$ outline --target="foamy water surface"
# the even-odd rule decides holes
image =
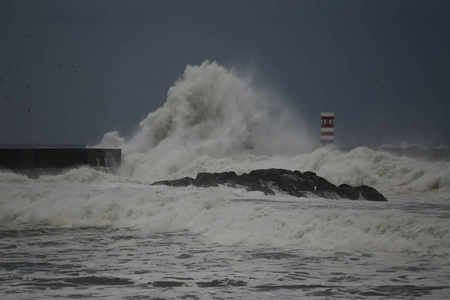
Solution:
[[[270,98],[253,89],[248,81],[214,63],[206,62],[200,66],[189,66],[180,80],[169,90],[166,105],[148,115],[140,124],[140,129],[132,138],[122,138],[118,132],[107,133],[99,146],[123,148],[123,164],[115,175],[87,168],[69,170],[64,174],[33,179],[6,172],[0,173],[0,291],[5,299],[91,298],[126,299],[272,299],[276,298],[335,299],[412,299],[446,299],[450,293],[450,163],[394,155],[387,152],[361,147],[346,151],[335,149],[311,149],[311,140],[305,133],[286,130],[270,116]],[[335,184],[371,185],[385,195],[389,201],[382,202],[297,198],[281,194],[271,196],[224,186],[209,188],[152,186],[154,181],[194,176],[199,172],[235,171],[239,174],[261,168],[284,168],[292,170],[313,171]],[[292,134],[297,134],[299,143],[292,143]],[[267,129],[275,135],[266,140]],[[286,112],[284,121],[292,118]]]

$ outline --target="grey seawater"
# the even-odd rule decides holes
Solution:
[[[18,228],[0,229],[0,293],[3,299],[79,299],[99,298],[112,299],[276,299],[300,298],[307,299],[447,299],[450,294],[450,273],[448,268],[436,254],[398,253],[359,253],[307,250],[292,247],[286,248],[205,245],[200,236],[186,232],[154,233],[144,233],[139,230],[126,228],[117,229],[104,227],[76,228],[50,228],[33,224],[23,224]]]

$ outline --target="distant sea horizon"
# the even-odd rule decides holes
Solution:
[[[359,147],[366,147],[378,151],[384,151],[400,156],[405,156],[414,158],[418,158],[436,161],[450,161],[450,148],[444,147],[424,147],[419,145],[397,146],[386,145],[382,146],[370,146],[358,145],[360,146],[346,147],[336,147],[335,150],[346,151],[350,151]],[[24,148],[28,149],[33,148],[82,148],[92,147],[88,145],[80,143],[0,143],[0,149],[19,149]]]
[[[6,148],[10,149],[19,148],[85,148],[89,145],[86,144],[76,143],[0,143],[0,148]]]

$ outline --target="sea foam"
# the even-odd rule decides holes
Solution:
[[[161,179],[184,175],[187,170],[195,170],[197,166],[211,159],[217,160],[229,158],[238,159],[243,156],[254,154],[271,154],[284,148],[298,152],[311,147],[311,139],[300,125],[295,132],[286,125],[286,120],[302,119],[293,116],[288,109],[277,109],[277,114],[284,119],[275,121],[270,108],[281,103],[281,99],[276,99],[267,92],[254,89],[249,79],[214,63],[206,61],[199,66],[187,66],[183,75],[168,91],[168,96],[164,106],[151,113],[139,123],[139,130],[132,137],[125,139],[117,132],[107,133],[98,147],[121,147],[123,151],[123,160],[120,175]]]
[[[72,227],[107,226],[121,228],[133,228],[151,233],[184,231],[201,236],[206,245],[236,245],[296,247],[329,250],[410,252],[423,251],[446,253],[450,251],[448,218],[450,186],[450,163],[446,161],[432,161],[395,155],[389,152],[362,147],[346,150],[323,148],[307,151],[312,139],[300,129],[296,135],[271,121],[270,98],[253,88],[248,80],[214,63],[206,62],[199,66],[188,66],[183,76],[169,89],[167,101],[163,107],[151,113],[142,121],[136,134],[128,138],[121,137],[118,132],[106,133],[100,147],[122,147],[124,156],[123,163],[117,174],[110,174],[88,168],[73,169],[61,175],[40,177],[34,180],[12,173],[0,172],[0,221],[3,228],[16,228],[29,223],[53,227]],[[335,184],[371,185],[387,196],[389,203],[371,203],[342,200],[337,201],[308,198],[293,198],[283,194],[268,196],[261,193],[221,186],[216,188],[176,188],[150,185],[155,181],[193,176],[200,172],[235,171],[240,174],[262,168],[283,168],[292,170],[313,171]],[[291,151],[275,151],[277,147],[265,147],[271,143],[288,147]],[[296,138],[298,143],[282,142]],[[265,135],[272,132],[279,132],[274,136]]]

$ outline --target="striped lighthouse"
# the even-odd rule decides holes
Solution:
[[[334,145],[334,113],[330,112],[325,112],[321,113],[321,142],[322,146],[330,146]]]

